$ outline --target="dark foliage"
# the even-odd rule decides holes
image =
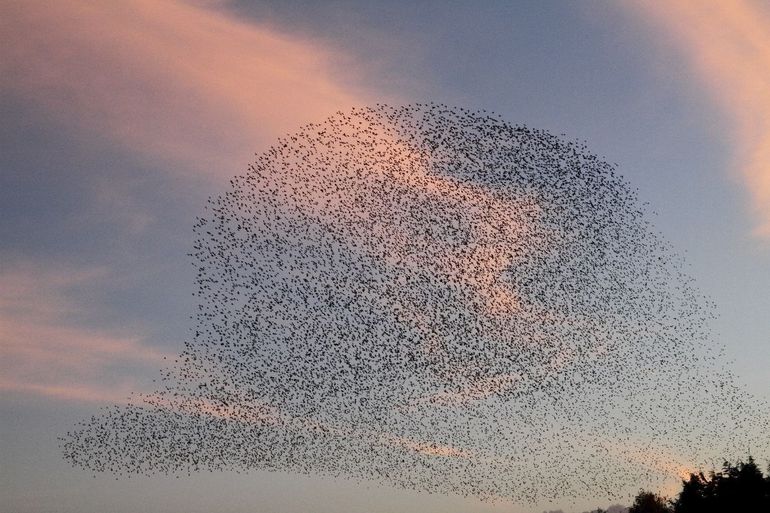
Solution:
[[[583,513],[628,513],[630,508],[617,504],[608,507],[607,509],[599,508]]]
[[[667,500],[652,492],[640,491],[641,492],[637,495],[633,504],[629,510],[629,513],[669,513],[672,511]]]
[[[682,489],[677,498],[671,501],[647,491],[640,491],[628,513],[714,513],[737,512],[757,513],[770,511],[770,472],[765,477],[750,455],[747,461],[735,463],[725,462],[720,472],[711,471],[707,475],[702,472],[691,474],[688,479],[682,482]]]
[[[702,473],[691,474],[688,480],[683,481],[683,487],[678,499],[674,504],[674,513],[713,513],[730,511],[743,512],[765,512],[770,511],[770,474],[765,477],[751,456],[747,462],[739,462],[734,465],[726,461],[720,472],[710,472],[707,476]]]

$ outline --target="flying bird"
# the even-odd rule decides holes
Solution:
[[[589,152],[585,144],[503,120],[493,114],[431,103],[400,106],[377,105],[338,113],[319,123],[306,125],[257,156],[246,173],[232,179],[228,192],[211,199],[194,226],[196,238],[192,253],[199,303],[191,336],[176,363],[164,371],[163,387],[127,406],[115,406],[79,424],[61,439],[63,454],[74,465],[96,472],[182,475],[196,470],[269,470],[343,477],[429,492],[526,502],[633,492],[678,477],[684,467],[740,455],[746,446],[768,448],[761,436],[762,412],[744,407],[751,401],[722,362],[710,325],[715,310],[686,273],[683,261],[652,225],[636,193],[611,164]]]

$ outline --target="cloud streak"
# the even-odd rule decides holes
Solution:
[[[735,165],[751,196],[753,209],[757,217],[756,235],[770,239],[770,12],[755,2],[748,0],[693,2],[682,0],[663,2],[639,2],[626,4],[661,28],[683,49],[698,77],[713,95],[732,123],[732,137],[736,148]]]
[[[344,56],[306,38],[285,34],[273,27],[248,23],[228,16],[218,3],[142,0],[96,3],[77,0],[65,0],[54,4],[33,0],[0,4],[0,90],[9,99],[33,106],[42,123],[58,126],[74,134],[88,150],[105,146],[118,147],[182,178],[210,178],[215,182],[245,169],[255,150],[273,141],[276,135],[309,121],[321,119],[340,109],[372,101],[357,85],[356,67]],[[129,372],[161,367],[164,353],[144,344],[140,336],[110,333],[75,321],[84,313],[70,292],[107,273],[106,269],[77,270],[28,264],[5,267],[0,273],[1,389],[88,401],[122,402],[136,383]],[[133,209],[128,197],[100,176],[90,178],[96,185],[96,198],[113,210]],[[131,232],[141,232],[153,215],[143,211],[131,217]]]
[[[0,391],[28,393],[69,400],[91,402],[125,402],[132,391],[137,389],[137,380],[131,376],[141,369],[159,369],[170,355],[143,343],[139,337],[121,335],[83,326],[73,321],[80,312],[72,290],[86,285],[107,272],[99,268],[83,270],[51,269],[30,264],[12,266],[0,274]]]
[[[67,127],[83,130],[146,157],[183,165],[183,169],[217,176],[233,174],[248,161],[255,150],[279,133],[306,122],[323,118],[338,110],[370,100],[352,84],[356,81],[349,61],[316,42],[285,35],[271,27],[254,25],[231,18],[222,11],[177,1],[142,1],[98,3],[68,0],[53,4],[38,1],[5,3],[0,9],[0,22],[5,41],[0,50],[0,87],[31,104],[41,106],[46,116]]]

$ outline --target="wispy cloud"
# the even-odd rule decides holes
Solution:
[[[0,47],[0,86],[25,101],[41,107],[47,116],[68,127],[86,131],[93,141],[103,137],[140,155],[181,164],[182,169],[228,176],[244,169],[254,151],[282,132],[369,100],[354,84],[358,82],[351,62],[314,41],[281,33],[273,27],[260,26],[233,19],[214,4],[145,0],[110,2],[67,0],[53,3],[32,0],[27,2],[5,2],[0,8],[0,33],[5,38]]]
[[[124,385],[108,388],[91,385],[59,384],[46,384],[34,383],[27,380],[18,380],[13,377],[0,379],[0,391],[7,393],[11,392],[30,393],[37,395],[69,401],[109,404],[121,404],[129,401],[133,392],[132,385]]]
[[[272,27],[234,19],[225,12],[221,2],[200,2],[140,0],[95,3],[79,0],[65,0],[53,3],[33,0],[26,2],[5,2],[0,5],[0,90],[5,96],[35,107],[45,121],[75,134],[87,148],[111,144],[177,173],[221,179],[245,170],[254,153],[283,132],[371,100],[357,87],[359,70],[349,60],[319,43]],[[6,267],[0,273],[0,368],[3,378],[0,389],[95,401],[124,399],[135,380],[128,369],[158,368],[164,355],[132,333],[110,333],[74,319],[84,313],[69,291],[98,278],[104,269],[75,270],[34,265]],[[130,232],[141,232],[155,215],[134,205],[122,189],[103,177],[92,177],[96,201],[114,211],[129,212]],[[101,288],[109,287],[109,280],[102,280]]]
[[[628,2],[623,5],[636,10],[662,28],[686,53],[698,77],[708,88],[732,122],[732,134],[736,150],[736,166],[750,193],[754,210],[758,218],[757,235],[770,239],[770,9],[758,2],[749,0],[705,1],[672,0],[666,1]]]
[[[139,337],[121,335],[83,326],[73,320],[81,313],[71,291],[103,275],[107,271],[99,268],[83,270],[51,269],[39,265],[25,264],[9,267],[0,273],[0,390],[21,392],[81,401],[110,402],[124,402],[137,385],[134,375],[140,369],[159,369],[168,354],[144,343]]]
[[[472,452],[443,444],[432,442],[417,442],[407,438],[384,435],[380,438],[389,444],[416,452],[426,456],[461,458],[467,459],[472,457]]]

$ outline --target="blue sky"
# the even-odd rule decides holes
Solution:
[[[42,2],[8,3],[0,8],[0,210],[0,495],[10,511],[258,511],[532,511],[560,507],[568,511],[608,504],[606,500],[524,507],[402,491],[335,480],[286,474],[202,475],[180,480],[166,478],[119,480],[70,468],[62,459],[55,439],[78,421],[136,391],[151,391],[163,358],[181,350],[194,308],[194,273],[188,256],[193,240],[192,225],[208,197],[224,191],[231,176],[243,172],[253,156],[286,132],[355,105],[433,101],[495,112],[507,120],[584,141],[593,152],[613,162],[649,205],[656,227],[686,259],[701,290],[717,304],[716,336],[741,383],[759,397],[770,400],[770,234],[770,169],[762,167],[770,109],[770,31],[760,23],[768,10],[753,2],[735,2],[729,13],[717,4],[689,2],[418,2],[123,2],[93,6],[70,0],[49,6]]]

